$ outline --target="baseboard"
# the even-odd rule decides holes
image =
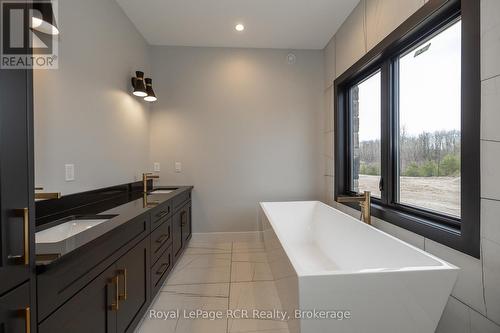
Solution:
[[[192,242],[217,241],[263,241],[262,231],[251,231],[249,232],[220,232],[198,233],[192,233]]]

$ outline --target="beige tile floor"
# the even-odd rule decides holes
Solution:
[[[253,318],[252,309],[265,310],[280,310],[281,306],[264,249],[264,243],[255,241],[247,242],[196,242],[192,241],[184,254],[173,270],[136,331],[140,333],[279,333],[289,333],[286,322],[275,319],[266,320]],[[206,310],[209,314],[222,313],[222,318],[213,320],[200,318],[194,319],[184,318],[184,310],[198,310]],[[158,319],[151,315],[151,311],[169,311],[178,309],[181,316],[171,319]],[[249,310],[249,318],[245,319],[227,318],[226,314],[228,310]]]

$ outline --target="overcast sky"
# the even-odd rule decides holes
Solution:
[[[400,119],[401,127],[405,127],[409,135],[417,135],[423,132],[433,132],[439,130],[460,130],[461,126],[460,98],[461,80],[461,23],[459,22],[407,54],[400,59]],[[380,82],[380,72],[360,84],[360,141],[380,139],[380,105],[381,101]],[[428,44],[431,44],[429,50],[414,58],[415,52]]]

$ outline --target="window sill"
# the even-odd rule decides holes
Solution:
[[[371,210],[372,216],[379,219],[392,224],[437,242],[461,252],[465,253],[479,259],[480,257],[480,252],[478,247],[472,246],[470,241],[462,233],[460,227],[456,227],[444,224],[435,219],[412,215],[394,208],[385,206],[376,202],[372,202]],[[342,204],[359,211],[360,209],[359,204],[355,203],[342,203]]]

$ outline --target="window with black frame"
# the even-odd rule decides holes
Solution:
[[[450,216],[458,219],[461,215],[460,197],[461,161],[461,21],[458,19],[419,44],[397,57],[395,63],[397,74],[397,105],[398,135],[396,139],[397,144],[398,162],[395,201],[399,204]]]
[[[373,196],[373,215],[472,255],[479,256],[479,213],[480,209],[479,136],[480,81],[479,74],[479,48],[474,36],[479,30],[478,7],[474,4],[456,0],[441,0],[425,6],[385,40],[335,81],[336,114],[335,185],[335,196],[356,194],[370,191]]]

